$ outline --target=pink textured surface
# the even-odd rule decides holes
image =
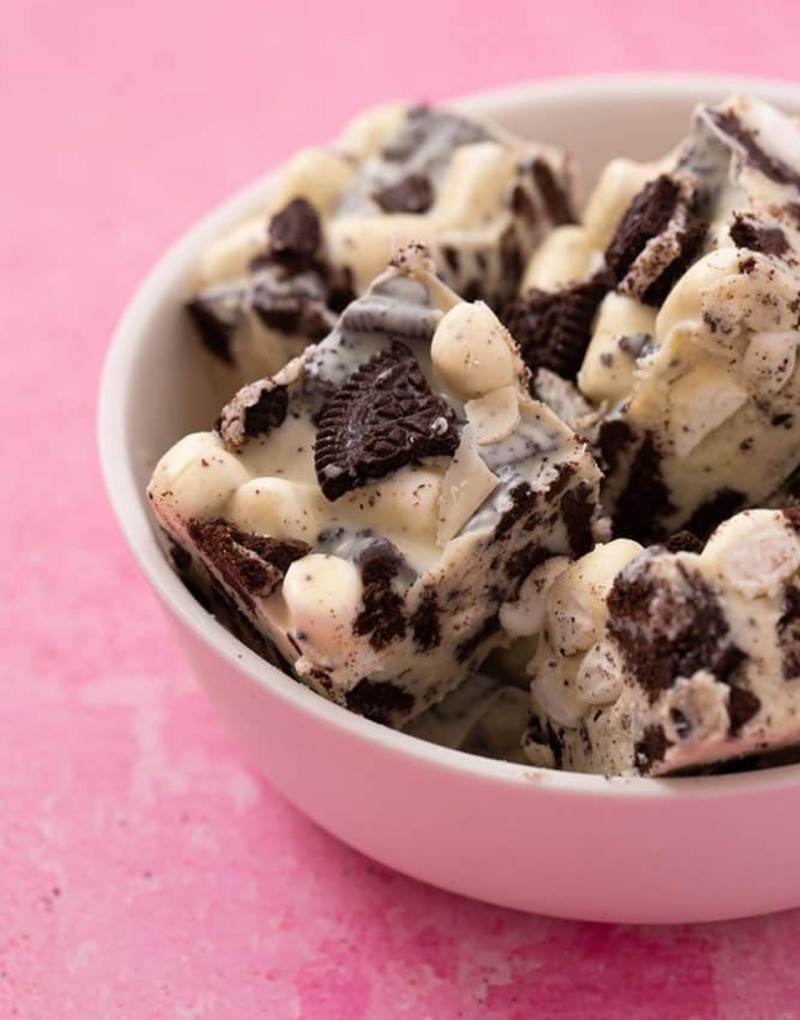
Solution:
[[[474,5],[458,3],[236,4],[147,0],[132,5],[29,2],[9,6],[0,36],[0,123],[2,127],[0,278],[0,451],[7,493],[0,503],[0,643],[0,1017],[42,1020],[137,1018],[287,1018],[487,1017],[800,1018],[800,911],[732,925],[651,930],[566,923],[495,910],[414,884],[350,852],[303,819],[248,769],[196,690],[153,599],[118,536],[102,495],[93,438],[94,390],[112,326],[136,283],[167,242],[212,204],[305,142],[325,138],[358,106],[395,95],[430,98],[544,75],[612,70],[696,69],[798,75],[796,0],[745,6],[677,0],[653,23],[646,4],[624,0],[610,7],[582,0]]]

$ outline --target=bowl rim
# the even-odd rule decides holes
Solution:
[[[247,212],[268,188],[277,168],[223,200],[180,235],[150,269],[133,294],[116,327],[102,368],[97,411],[97,436],[102,476],[110,503],[128,547],[160,600],[195,637],[258,685],[325,725],[341,730],[352,739],[428,767],[469,776],[485,782],[548,793],[609,798],[679,799],[773,791],[800,783],[800,764],[729,775],[666,778],[638,777],[612,777],[559,771],[480,757],[437,745],[371,721],[327,700],[266,662],[229,632],[193,598],[169,566],[155,538],[150,514],[138,489],[127,423],[132,392],[128,383],[147,322],[187,259],[225,226]],[[800,104],[800,84],[760,77],[677,73],[647,74],[628,73],[557,77],[477,92],[442,101],[445,105],[487,118],[499,107],[510,113],[537,102],[574,101],[590,97],[607,101],[632,95],[692,100],[704,92],[753,92],[766,95],[771,102]]]

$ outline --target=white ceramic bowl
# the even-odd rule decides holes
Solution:
[[[800,766],[726,777],[614,780],[534,769],[439,748],[350,714],[290,679],[242,645],[195,602],[169,568],[156,542],[143,490],[156,459],[185,432],[207,426],[216,410],[201,369],[187,360],[181,302],[190,270],[207,241],[258,207],[270,184],[268,177],[233,197],[191,230],[163,258],[141,286],[118,327],[106,363],[100,398],[99,428],[102,463],[110,499],[130,547],[167,610],[202,685],[251,760],[292,803],[325,828],[364,853],[418,879],[496,904],[570,918],[642,922],[702,921],[754,914],[800,905]],[[577,154],[587,181],[615,154],[647,159],[661,154],[685,133],[690,110],[698,100],[716,100],[733,91],[752,91],[792,112],[800,113],[800,88],[768,82],[718,78],[637,76],[554,81],[459,100],[459,109],[492,118],[526,136],[562,144]]]

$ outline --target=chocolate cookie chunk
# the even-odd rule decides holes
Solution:
[[[305,199],[299,198],[292,201],[282,210],[273,216],[268,228],[269,248],[272,258],[294,268],[306,267],[310,265],[321,243],[322,235],[319,217],[314,207]]]
[[[208,300],[200,295],[186,304],[186,311],[194,325],[204,347],[215,357],[226,364],[234,364],[231,348],[233,337],[239,323],[240,315],[238,308],[218,301]]]
[[[785,253],[790,247],[785,234],[779,227],[773,227],[762,224],[752,217],[741,214],[737,214],[730,229],[730,237],[738,247],[765,254],[779,256]]]
[[[522,298],[507,305],[501,318],[518,344],[525,362],[534,374],[539,368],[546,368],[567,379],[575,379],[591,338],[592,326],[598,307],[614,283],[607,273],[598,273],[589,279],[563,288],[557,291],[546,291],[534,288]]]
[[[403,637],[406,631],[407,623],[404,611],[404,598],[394,589],[394,583],[404,564],[403,557],[394,545],[385,539],[376,539],[366,547],[359,558],[362,575],[363,589],[363,609],[354,622],[354,632],[361,636],[369,635],[371,645],[377,652],[386,647],[392,642]]]
[[[535,159],[532,165],[532,175],[542,197],[548,217],[555,226],[575,223],[576,219],[568,193],[557,179],[549,165],[542,159]]]
[[[748,162],[770,179],[780,184],[791,185],[800,190],[800,172],[779,158],[767,152],[749,129],[748,130],[734,111],[721,111],[710,109],[708,114],[718,129],[739,144],[744,151]]]
[[[652,252],[652,264],[643,271],[641,280],[637,281],[634,295],[646,304],[660,305],[678,278],[686,269],[698,251],[708,226],[695,215],[687,198],[687,188],[668,175],[663,174],[647,184],[634,198],[619,224],[605,252],[606,264],[614,275],[618,284],[622,283],[650,242],[664,236],[660,249]]]
[[[628,668],[653,703],[681,677],[690,678],[699,670],[705,670],[726,683],[745,657],[732,641],[728,626],[716,596],[699,573],[680,564],[676,568],[674,584],[666,585],[653,566],[658,556],[668,554],[655,552],[639,558],[617,576],[608,599],[608,629],[619,645]]]
[[[395,341],[390,348],[373,358],[359,369],[332,395],[320,413],[315,452],[315,466],[320,487],[326,498],[333,501],[352,490],[366,485],[424,457],[453,455],[459,440],[452,409],[432,392],[411,351],[405,344]]]
[[[418,214],[427,212],[433,203],[433,190],[430,180],[423,174],[413,173],[398,182],[373,194],[373,199],[385,213],[407,213]]]
[[[280,585],[290,564],[310,552],[310,546],[300,540],[283,540],[242,532],[221,517],[205,520],[193,519],[188,525],[189,536],[201,554],[218,572],[224,582],[234,589],[251,609],[255,598],[265,598]]]

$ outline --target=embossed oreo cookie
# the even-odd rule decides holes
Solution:
[[[315,467],[321,490],[328,500],[334,501],[348,492],[384,477],[404,466],[425,457],[453,455],[458,444],[458,434],[453,411],[444,401],[433,394],[410,349],[397,340],[392,346],[363,365],[330,398],[320,413],[315,450]]]

